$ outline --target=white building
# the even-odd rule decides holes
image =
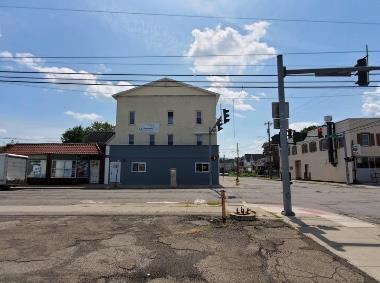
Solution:
[[[380,118],[350,118],[335,123],[335,134],[332,138],[332,152],[335,162],[331,163],[329,159],[329,140],[327,134],[327,125],[322,126],[324,138],[320,139],[318,137],[317,129],[309,132],[305,140],[294,144],[292,140],[288,141],[289,166],[292,179],[297,179],[353,183],[355,180],[359,183],[380,182]],[[345,157],[348,160],[346,165]]]

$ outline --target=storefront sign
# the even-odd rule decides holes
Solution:
[[[159,123],[141,123],[138,128],[138,132],[143,133],[158,133],[159,131]]]

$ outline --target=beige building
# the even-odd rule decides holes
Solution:
[[[113,95],[117,102],[117,109],[115,134],[107,144],[105,179],[127,185],[206,185],[211,183],[218,186],[218,160],[210,160],[210,156],[218,156],[217,138],[215,132],[211,136],[211,144],[209,148],[209,128],[215,124],[216,118],[216,110],[219,94],[171,79],[164,78],[159,80]]]
[[[380,182],[380,118],[350,118],[335,123],[335,134],[332,138],[332,149],[333,163],[329,157],[329,142],[326,125],[322,125],[323,135],[323,139],[318,138],[318,129],[310,131],[304,141],[293,144],[293,140],[289,140],[289,146],[288,150],[290,171],[292,179],[298,179],[354,183],[355,180],[360,183]]]
[[[208,144],[208,129],[215,123],[216,111],[216,106],[219,96],[218,94],[186,84],[166,78],[160,80],[116,94],[113,96],[117,101],[117,111],[115,135],[108,144],[111,145],[152,145],[152,135],[154,135],[154,145],[168,145],[168,136],[173,135],[173,144],[178,145],[197,145],[197,143]],[[213,146],[217,144],[216,135],[213,135],[212,142]],[[133,142],[129,141],[132,135]]]

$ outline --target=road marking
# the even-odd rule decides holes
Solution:
[[[145,202],[148,204],[179,204],[180,202],[163,201],[162,202],[156,201],[157,202],[153,201],[151,202]]]

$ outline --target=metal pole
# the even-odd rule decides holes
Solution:
[[[287,216],[293,216],[295,215],[292,209],[291,196],[289,172],[289,168],[287,135],[287,121],[285,115],[285,93],[284,84],[285,70],[283,64],[283,59],[282,55],[278,55],[277,58],[278,84],[279,111],[280,121],[280,133],[281,155],[282,176],[283,192],[283,199],[284,211],[281,213]]]
[[[270,179],[272,179],[272,154],[271,141],[270,126],[273,124],[268,121],[264,124],[267,125],[268,142],[268,146],[269,160],[269,166],[268,171]]]
[[[226,223],[226,211],[225,198],[226,200],[225,194],[225,190],[221,190],[221,194],[222,210],[222,222],[225,223]]]
[[[209,185],[211,188],[212,184],[212,168],[211,151],[211,135],[212,129],[213,128],[209,127],[209,142],[208,140],[209,147],[208,145],[209,149]]]
[[[239,164],[240,166],[239,162],[240,163],[239,157],[239,153],[238,142],[237,145],[237,165],[236,180],[236,186],[240,185],[239,184],[239,170],[240,172]]]
[[[343,132],[343,136],[344,150],[345,169],[346,171],[346,184],[350,184],[350,176],[348,163],[347,159],[348,155],[347,149],[346,138],[346,134],[347,133]]]

